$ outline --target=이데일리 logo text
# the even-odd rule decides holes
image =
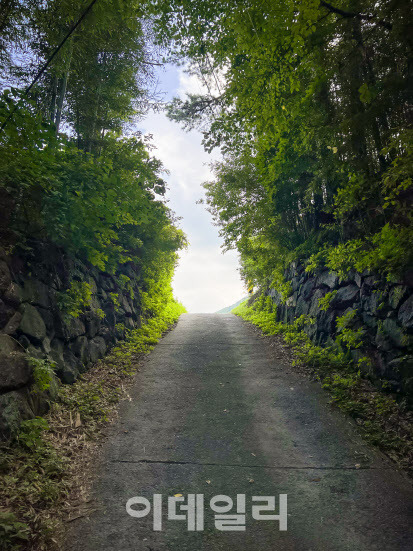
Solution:
[[[126,511],[132,517],[139,519],[148,516],[152,510],[153,531],[162,531],[163,527],[162,510],[164,506],[166,521],[186,521],[187,531],[200,531],[204,530],[205,516],[211,510],[215,528],[220,531],[245,531],[249,517],[247,513],[247,500],[245,494],[237,494],[235,501],[228,495],[217,495],[212,497],[207,504],[204,494],[194,494],[167,496],[160,494],[154,494],[152,500],[139,496],[130,498],[126,504]],[[251,512],[252,521],[275,521],[279,523],[279,531],[287,531],[287,494],[280,494],[278,500],[278,512],[276,512],[276,496],[251,496],[249,505]]]

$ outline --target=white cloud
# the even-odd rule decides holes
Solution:
[[[188,74],[185,67],[178,69],[179,86],[177,90],[177,94],[181,99],[185,99],[186,94],[205,94],[209,93],[215,96],[220,95],[224,86],[225,78],[225,69],[220,71],[214,70],[213,78],[209,79],[208,84],[205,79],[201,78],[194,74]]]
[[[155,156],[161,159],[164,165],[170,172],[169,180],[176,186],[180,187],[189,196],[194,195],[197,188],[199,189],[199,184],[209,179],[211,176],[210,170],[206,164],[212,161],[213,157],[205,153],[201,144],[201,137],[198,132],[192,131],[187,133],[182,130],[179,125],[168,120],[166,116],[162,113],[149,115],[143,122],[146,132],[153,134],[154,138],[153,143],[156,147],[153,153]]]
[[[153,134],[153,143],[157,148],[152,153],[161,160],[170,173],[166,178],[170,189],[167,195],[170,207],[182,218],[181,225],[188,237],[190,244],[188,250],[181,253],[181,259],[175,274],[173,285],[175,294],[184,304],[189,312],[214,312],[237,301],[245,295],[245,290],[238,273],[238,260],[235,252],[230,252],[223,255],[220,248],[221,240],[218,236],[217,228],[213,226],[211,217],[203,205],[198,205],[194,202],[204,195],[202,183],[211,178],[210,170],[206,164],[216,159],[218,155],[207,155],[201,144],[201,133],[193,131],[186,134],[178,124],[168,120],[162,112],[147,117],[141,124],[145,132]],[[174,94],[192,90],[197,86],[196,77],[185,74],[182,69],[173,68],[178,74],[178,78],[170,79],[179,82],[178,89],[168,91]]]
[[[215,312],[234,303],[247,293],[237,277],[236,268],[238,262],[236,253],[232,251],[223,255],[218,248],[190,250],[182,254],[179,265],[174,278],[173,286],[177,297],[187,308],[191,312]]]
[[[203,94],[208,92],[208,88],[201,81],[196,75],[186,73],[184,68],[180,68],[178,72],[179,80],[179,87],[177,91],[177,95],[182,99],[185,99],[186,94]]]

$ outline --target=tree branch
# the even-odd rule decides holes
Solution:
[[[329,3],[323,0],[321,0],[319,5],[327,9],[332,13],[338,14],[345,18],[356,18],[362,21],[371,21],[389,30],[393,29],[392,28],[392,24],[386,21],[382,20],[376,20],[374,15],[363,14],[354,12],[349,12],[333,6]]]

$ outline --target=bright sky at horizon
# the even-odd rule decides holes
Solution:
[[[185,306],[189,312],[215,312],[238,301],[246,294],[245,288],[240,278],[238,270],[238,255],[234,250],[223,254],[221,248],[222,240],[218,235],[218,228],[213,225],[212,216],[206,211],[205,206],[196,203],[204,194],[202,183],[211,179],[211,172],[207,164],[219,158],[219,154],[207,154],[201,144],[202,136],[198,131],[185,132],[179,124],[168,120],[164,113],[152,113],[139,123],[144,132],[153,134],[153,144],[157,147],[152,153],[161,160],[170,173],[165,178],[168,184],[167,198],[172,209],[181,219],[179,224],[189,239],[189,249],[180,253],[180,260],[173,282],[174,294]],[[202,87],[196,77],[187,75],[182,68],[169,66],[159,74],[160,87],[168,99],[179,94],[183,98],[186,92],[200,93]]]

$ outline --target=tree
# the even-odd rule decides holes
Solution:
[[[101,270],[116,274],[123,263],[132,262],[139,270],[148,316],[172,297],[170,283],[177,258],[177,251],[186,245],[185,235],[175,226],[176,220],[164,201],[165,186],[162,163],[152,156],[149,140],[138,132],[123,132],[148,108],[154,47],[146,37],[140,1],[101,0],[92,4],[83,0],[55,0],[45,3],[23,0],[19,4],[12,2],[0,13],[3,35],[4,54],[1,59],[7,72],[2,82],[0,101],[0,124],[7,122],[0,136],[0,195],[8,198],[12,213],[9,226],[0,237],[5,246],[26,247],[30,238],[52,241],[73,257],[89,262]],[[46,68],[27,94],[27,87],[42,66]],[[16,31],[12,32],[12,23],[18,23]],[[17,54],[24,50],[28,53],[21,57]],[[53,63],[44,65],[53,55]]]
[[[389,205],[382,188],[387,171],[409,154],[411,146],[405,131],[410,128],[412,57],[411,34],[408,29],[412,6],[405,0],[391,3],[356,0],[331,2],[289,0],[281,2],[195,2],[157,0],[153,5],[159,40],[190,61],[192,70],[200,72],[209,83],[209,93],[203,97],[189,97],[184,101],[176,99],[169,109],[170,117],[188,126],[199,124],[204,132],[204,144],[207,149],[220,147],[232,167],[234,158],[249,158],[258,175],[257,186],[266,190],[266,209],[271,212],[272,246],[280,256],[280,265],[294,258],[305,260],[325,247],[333,248],[361,237],[364,257],[370,266],[384,264],[370,254],[372,248],[380,249],[379,238],[386,224],[399,225],[399,213],[407,201],[406,191]],[[232,222],[226,222],[226,207],[215,187],[211,198],[226,237],[243,249],[242,238],[234,238]],[[410,219],[404,218],[401,231],[410,232]],[[398,158],[389,143],[399,140]],[[225,185],[218,175],[216,187]]]

